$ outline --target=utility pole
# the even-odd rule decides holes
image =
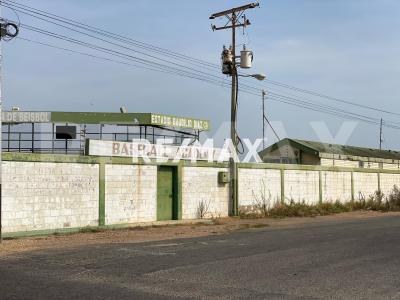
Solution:
[[[225,16],[228,20],[225,26],[220,27],[212,26],[212,31],[219,30],[232,29],[232,42],[230,50],[224,48],[223,55],[223,73],[232,76],[231,101],[231,123],[230,134],[235,153],[232,154],[229,160],[230,179],[229,194],[231,206],[231,215],[238,215],[237,178],[237,165],[235,159],[238,152],[237,148],[239,141],[237,133],[237,104],[238,82],[238,75],[236,63],[236,28],[249,26],[251,24],[244,14],[245,11],[259,6],[259,3],[250,3],[250,4],[234,8],[224,11],[212,14],[209,19],[213,19]],[[224,62],[226,63],[225,68],[224,70]]]
[[[3,217],[2,198],[2,148],[2,94],[2,68],[3,54],[2,50],[3,30],[3,25],[1,21],[0,26],[0,243],[2,243],[3,238],[2,221]],[[2,13],[1,9],[0,10],[0,19],[2,22],[2,18],[1,13]],[[0,2],[0,8],[1,8],[1,0]]]
[[[263,147],[262,148],[264,151],[265,147],[265,118],[266,120],[265,111],[265,101],[266,91],[264,90],[262,90],[262,134],[263,138],[262,143]]]
[[[3,59],[2,50],[2,41],[4,40],[8,41],[16,37],[19,33],[19,29],[17,25],[2,18],[1,15],[1,10],[0,13],[0,244],[2,241],[2,103],[2,63]],[[2,1],[0,0],[0,5]]]
[[[381,117],[380,124],[380,132],[379,145],[379,149],[382,150],[383,136],[383,120]]]
[[[267,123],[271,129],[276,138],[278,142],[281,140],[279,136],[275,130],[271,123],[267,117],[265,113],[265,105],[266,95],[267,95],[265,90],[262,90],[262,108],[263,126],[263,149],[265,149],[265,122],[267,122]]]

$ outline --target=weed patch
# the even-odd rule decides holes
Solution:
[[[293,217],[312,217],[328,215],[346,212],[365,210],[385,212],[394,211],[400,211],[400,189],[395,185],[388,195],[384,195],[381,191],[377,191],[372,195],[367,198],[360,193],[358,200],[344,203],[338,201],[334,202],[326,202],[315,204],[309,204],[304,201],[298,202],[291,200],[289,202],[282,203],[278,201],[273,204],[272,206],[264,204],[269,202],[270,197],[265,197],[265,192],[261,193],[261,198],[255,198],[255,209],[248,211],[240,211],[240,218],[245,219],[250,219],[268,217],[276,218]],[[266,190],[264,186],[262,190]]]

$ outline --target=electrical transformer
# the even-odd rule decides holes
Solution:
[[[244,69],[248,69],[252,67],[253,56],[253,52],[245,48],[247,47],[243,46],[243,50],[241,51],[240,62],[240,67]]]

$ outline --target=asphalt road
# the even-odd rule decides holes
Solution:
[[[334,222],[304,225],[293,228],[273,228],[253,229],[220,236],[138,244],[114,244],[82,247],[71,249],[43,250],[0,258],[0,299],[163,299],[167,298],[248,299],[310,299],[315,298],[356,299],[400,299],[400,218],[388,216],[361,220]]]

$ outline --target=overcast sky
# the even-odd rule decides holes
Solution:
[[[266,73],[269,79],[394,112],[399,112],[400,80],[400,0],[280,0],[268,1],[262,0],[259,8],[246,12],[252,23],[245,34],[239,33],[238,44],[245,43],[254,51],[254,68],[250,71]],[[154,112],[210,119],[214,134],[230,117],[230,95],[228,89],[198,81],[116,64],[37,45],[17,39],[3,45],[4,62],[3,75],[4,107],[19,106],[24,110],[101,111],[117,112],[122,104],[131,112]],[[211,13],[248,3],[244,1],[133,0],[129,1],[71,0],[18,0],[18,2],[178,52],[218,64],[223,43],[229,45],[230,35],[228,31],[212,32],[208,18]],[[290,137],[331,142],[328,133],[340,134],[339,142],[368,147],[379,147],[379,126],[362,123],[343,125],[343,119],[267,100],[267,113],[281,137]],[[239,131],[242,137],[261,137],[261,97],[240,93],[239,98]],[[321,99],[312,98],[323,103],[384,119],[398,121],[396,116],[386,115]],[[79,36],[19,13],[20,22],[75,37]],[[20,36],[73,49],[78,47],[21,29]],[[385,148],[400,149],[399,130],[384,128]],[[265,88],[288,95],[294,92],[265,84]],[[13,12],[3,8],[3,14],[11,19],[17,19]],[[230,133],[226,129],[218,130],[219,140]],[[269,144],[275,139],[268,128]],[[223,20],[215,20],[216,25],[223,25]],[[325,122],[328,130],[320,123],[309,122]]]

